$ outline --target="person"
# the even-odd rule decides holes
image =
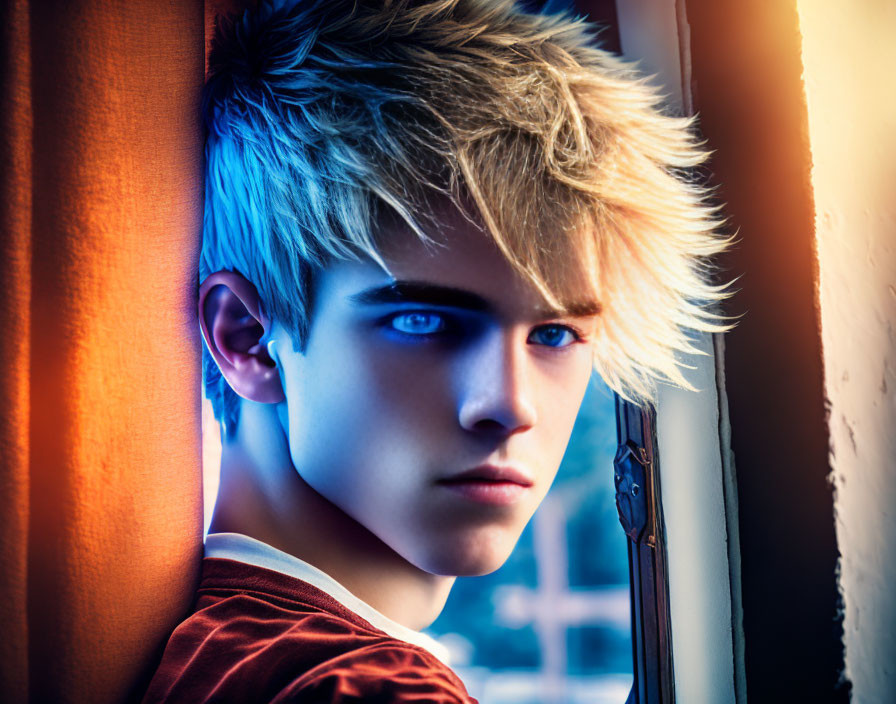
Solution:
[[[687,171],[705,158],[688,120],[666,114],[655,91],[624,62],[595,47],[590,26],[566,14],[532,15],[509,0],[263,0],[255,11],[218,22],[202,106],[208,130],[205,204],[198,296],[206,391],[222,429],[221,478],[194,612],[173,632],[144,702],[474,701],[447,664],[443,648],[420,632],[438,616],[457,576],[491,573],[504,562],[554,479],[593,370],[627,399],[649,400],[658,380],[687,386],[679,368],[695,331],[722,331],[726,322],[713,308],[727,290],[711,282],[711,256],[726,247],[711,208]]]

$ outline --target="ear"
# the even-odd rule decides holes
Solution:
[[[262,339],[271,327],[271,322],[262,311],[259,297],[254,285],[238,273],[223,270],[211,274],[199,285],[198,314],[202,334],[211,354],[229,385],[241,397],[261,403],[277,403],[285,399],[279,372]]]

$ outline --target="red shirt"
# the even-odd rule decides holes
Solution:
[[[294,702],[419,702],[476,704],[456,675],[429,651],[386,634],[318,588],[292,576],[230,559],[205,558],[195,611],[173,632],[143,703],[163,702],[276,703]]]

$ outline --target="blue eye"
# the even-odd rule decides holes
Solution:
[[[538,344],[556,348],[560,348],[567,347],[580,339],[578,335],[571,329],[565,326],[559,325],[547,325],[535,329],[529,336],[529,341]]]
[[[389,321],[390,326],[395,330],[406,335],[416,335],[423,336],[432,335],[445,330],[446,326],[445,321],[443,317],[434,313],[424,312],[409,312],[393,316]]]

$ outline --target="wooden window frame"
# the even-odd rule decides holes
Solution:
[[[666,704],[674,701],[674,688],[665,531],[663,518],[655,422],[655,409],[651,406],[639,407],[616,395],[616,414],[618,448],[614,462],[614,478],[617,508],[627,539],[629,560],[633,662],[633,685],[626,704]]]

